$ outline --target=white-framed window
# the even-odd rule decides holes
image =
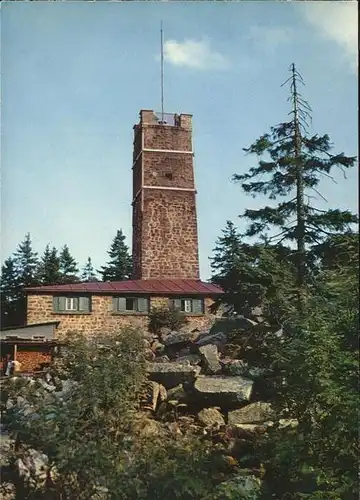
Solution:
[[[65,304],[65,310],[68,311],[75,311],[79,308],[77,306],[77,302],[76,298],[72,297],[66,297]]]
[[[200,298],[177,298],[170,300],[170,308],[179,310],[185,314],[204,314],[204,299]]]
[[[190,313],[192,312],[192,300],[190,299],[182,299],[181,302],[181,309],[183,312]]]
[[[89,313],[91,310],[91,296],[53,296],[53,312],[66,313],[70,314],[73,313]]]

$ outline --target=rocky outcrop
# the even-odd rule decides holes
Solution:
[[[243,317],[218,320],[209,331],[176,332],[163,328],[159,335],[146,332],[144,345],[147,355],[147,371],[148,379],[140,405],[141,416],[134,424],[134,434],[149,439],[171,435],[197,434],[211,437],[224,455],[229,464],[235,464],[246,455],[251,455],[256,439],[274,425],[275,416],[269,403],[260,400],[257,384],[264,374],[263,368],[250,366],[239,356],[229,353],[228,347],[232,344],[241,345],[242,333],[246,333],[245,337],[263,327]],[[27,380],[49,404],[48,418],[54,417],[51,403],[59,400],[67,404],[78,384],[69,380],[56,380],[48,376],[38,380]],[[19,475],[25,479],[37,476],[39,483],[44,480],[43,471],[47,464],[46,458],[33,449],[18,464]],[[248,473],[233,477],[218,487],[235,488],[249,499],[258,499],[259,482],[256,476]],[[7,399],[4,404],[8,413],[15,412],[23,418],[37,419],[36,407],[24,399],[20,390],[16,398]],[[296,427],[297,421],[289,419],[275,423],[281,427]]]

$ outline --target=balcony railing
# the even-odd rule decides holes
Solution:
[[[179,126],[180,124],[180,119],[179,115],[170,113],[155,112],[155,117],[159,125],[175,126]]]

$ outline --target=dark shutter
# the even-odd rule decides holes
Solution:
[[[192,309],[193,313],[200,314],[201,314],[204,312],[203,307],[203,299],[193,299],[192,302]]]
[[[79,297],[79,305],[78,309],[79,311],[88,312],[90,311],[90,297]]]
[[[126,298],[124,297],[113,297],[113,310],[116,312],[125,312],[126,310]]]
[[[137,299],[137,311],[140,312],[147,312],[148,310],[148,299],[142,297]]]
[[[53,307],[54,311],[61,312],[65,311],[65,297],[62,297],[57,296],[53,297]]]
[[[174,309],[182,310],[181,309],[181,299],[174,299],[173,304],[174,302]]]

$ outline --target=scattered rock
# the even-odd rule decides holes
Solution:
[[[199,365],[201,362],[201,358],[199,355],[195,354],[186,354],[188,355],[181,356],[177,358],[176,357],[176,362],[181,364],[194,365]]]
[[[172,330],[170,328],[166,327],[161,327],[160,330],[160,334],[161,338],[163,338],[171,334],[172,332]]]
[[[279,422],[279,428],[286,428],[288,427],[295,428],[297,427],[299,423],[297,419],[280,419]]]
[[[195,343],[198,347],[210,344],[216,345],[218,348],[223,346],[227,341],[227,335],[224,333],[219,332],[221,333],[207,333],[202,336],[200,335]]]
[[[207,427],[219,427],[225,425],[225,421],[223,416],[217,408],[205,408],[198,413],[197,418],[200,423]]]
[[[215,374],[221,372],[221,366],[219,362],[219,356],[217,346],[212,344],[208,344],[199,348],[199,351],[202,357],[203,363],[204,363],[205,373],[210,374]]]
[[[226,406],[247,401],[250,399],[252,393],[253,381],[240,377],[208,376],[199,376],[195,381],[193,385],[194,390],[197,394],[210,402],[214,405]]]
[[[22,458],[19,458],[16,462],[16,464],[19,476],[26,482],[30,482],[38,487],[44,484],[46,480],[47,476],[48,466],[48,457],[44,454],[34,449],[31,448],[23,452]]]
[[[163,356],[158,356],[155,358],[154,358],[156,363],[166,363],[170,362],[170,360],[168,356],[166,355],[161,355]]]
[[[268,422],[270,423],[256,424],[234,424],[236,427],[239,433],[239,436],[244,437],[245,437],[252,434],[262,434],[267,431],[265,430],[269,427],[272,427],[273,423],[274,422]]]
[[[151,349],[156,355],[161,354],[163,353],[165,348],[164,344],[163,344],[158,341],[154,341],[151,345]]]
[[[171,332],[167,337],[163,339],[163,342],[166,347],[173,346],[179,344],[186,344],[192,342],[196,339],[198,335],[197,333],[188,332],[184,332],[178,331],[180,332]]]
[[[180,402],[184,402],[188,399],[188,395],[186,391],[184,389],[182,385],[177,385],[177,386],[170,389],[167,392],[168,399],[172,399],[176,400]]]
[[[184,382],[194,379],[200,371],[198,367],[193,367],[193,366],[175,363],[149,363],[147,369],[149,376],[150,380],[156,381],[161,384],[167,389],[174,387]]]
[[[269,421],[273,415],[270,403],[262,402],[256,402],[248,405],[242,408],[231,411],[228,414],[228,423],[232,425],[241,424],[250,424],[261,423]]]
[[[257,324],[258,323],[245,317],[240,315],[238,316],[219,318],[217,318],[214,323],[210,330],[210,334],[220,333],[220,332],[226,335],[230,334],[234,331],[238,330],[245,331]]]
[[[145,360],[148,361],[152,361],[154,360],[156,356],[154,352],[149,348],[148,347],[145,351]]]

